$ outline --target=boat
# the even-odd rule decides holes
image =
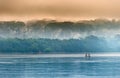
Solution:
[[[86,53],[85,56],[85,58],[90,58],[90,56],[91,58],[90,53]]]

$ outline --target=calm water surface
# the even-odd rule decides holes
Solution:
[[[120,57],[93,57],[89,59],[86,59],[82,57],[78,58],[0,58],[0,78],[120,78]]]

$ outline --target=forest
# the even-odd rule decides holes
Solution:
[[[37,39],[20,39],[16,38],[10,39],[2,39],[1,37],[0,42],[0,53],[3,54],[7,53],[8,54],[13,54],[11,53],[18,54],[39,54],[44,53],[42,54],[51,53],[82,53],[89,52],[93,53],[106,52],[113,52],[113,51],[115,52],[120,51],[119,47],[120,47],[120,44],[117,44],[118,42],[115,43],[115,45],[119,45],[118,46],[110,47],[114,45],[113,44],[109,46],[110,42],[109,43],[103,38],[99,38],[95,36],[90,35],[92,36],[90,36],[82,39],[62,39],[64,40],[56,39],[41,39],[43,38]]]
[[[97,19],[96,20],[80,21],[74,22],[66,21],[62,22],[53,20],[45,20],[29,21],[25,22],[17,21],[0,21],[0,53],[20,54],[20,53],[25,54],[31,54],[50,53],[79,53],[92,52],[96,53],[101,52],[120,52],[120,21],[113,20]]]

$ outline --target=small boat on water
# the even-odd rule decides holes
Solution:
[[[90,58],[90,56],[91,58],[90,53],[86,53],[85,56],[85,58]]]

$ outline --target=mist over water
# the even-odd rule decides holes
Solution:
[[[82,54],[2,54],[1,53],[0,58],[34,58],[32,59],[37,58],[82,58],[80,57],[85,58],[87,58],[85,56],[85,52],[84,54],[80,53]],[[91,59],[92,58],[97,57],[107,57],[105,58],[110,57],[120,57],[120,53],[102,53],[98,52],[97,54],[93,53],[95,54],[91,53],[90,54]],[[86,53],[87,53],[87,52],[86,51]]]
[[[0,24],[0,46],[3,46],[0,48],[0,52],[2,53],[6,53],[10,52],[16,53],[14,52],[23,53],[27,52],[30,53],[36,53],[40,52],[53,53],[64,52],[62,53],[68,52],[68,53],[72,52],[76,53],[90,52],[94,53],[101,52],[120,52],[120,21],[118,20],[117,20],[97,19],[95,20],[82,21],[74,22],[66,21],[62,22],[54,20],[40,20],[24,22],[18,21],[1,21]]]
[[[120,14],[119,8],[120,10],[119,0],[0,0],[0,57],[0,78],[120,78],[120,22],[119,18]],[[99,17],[100,19],[94,19]],[[40,18],[42,20],[36,20]],[[102,18],[108,18],[106,19],[101,19]]]
[[[0,77],[3,78],[40,78],[82,78],[80,77],[87,78],[107,78],[105,77],[114,78],[119,78],[120,66],[119,67],[120,59],[120,53],[119,55],[120,49],[119,50],[120,45],[120,41],[119,28],[120,23],[119,21],[99,20],[95,20],[93,21],[72,22],[68,22],[46,21],[35,21],[25,23],[23,22],[14,22],[16,21],[8,22],[0,22],[0,73]],[[90,53],[90,58],[86,58],[84,53]]]

